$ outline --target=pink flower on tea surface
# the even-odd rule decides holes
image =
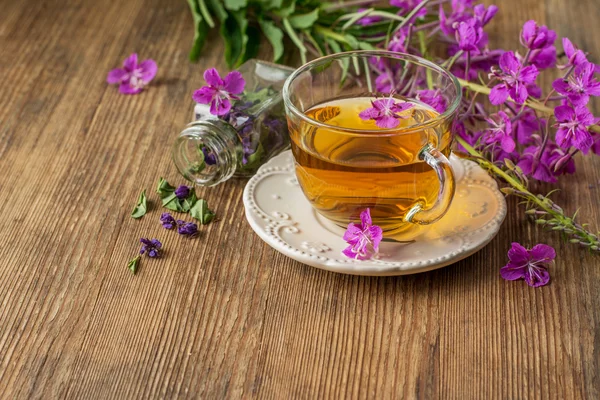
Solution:
[[[343,237],[343,239],[350,245],[345,249],[343,250],[343,254],[350,258],[361,260],[369,259],[378,252],[380,243],[383,237],[382,229],[378,226],[372,225],[372,221],[369,208],[366,208],[360,215],[361,224],[350,223]]]
[[[535,245],[530,251],[515,241],[508,253],[509,263],[500,269],[500,275],[506,280],[513,280],[524,279],[529,286],[536,287],[545,285],[549,282],[550,278],[548,271],[548,264],[554,260],[556,256],[555,250],[550,246],[543,244]]]
[[[218,72],[215,68],[210,68],[204,72],[204,79],[208,85],[196,90],[193,95],[194,101],[201,104],[210,104],[210,110],[211,114],[221,116],[227,114],[230,110],[232,105],[230,100],[239,100],[238,94],[243,92],[245,85],[245,81],[240,72],[236,71],[230,72],[223,80],[220,76]]]
[[[374,120],[377,126],[381,128],[388,129],[397,127],[400,123],[399,119],[406,119],[410,117],[410,115],[406,115],[398,114],[413,107],[413,104],[405,102],[396,102],[394,98],[389,97],[372,101],[371,100],[372,107],[366,109],[359,113],[359,117],[363,120]]]
[[[522,64],[517,58],[513,52],[504,52],[500,58],[499,62],[500,70],[493,68],[490,77],[495,77],[503,82],[493,87],[489,96],[491,104],[498,105],[504,103],[507,99],[509,95],[518,104],[523,104],[529,95],[533,88],[529,89],[527,85],[534,85],[539,73],[538,69],[532,65],[525,67]]]
[[[486,130],[483,137],[486,144],[493,144],[498,143],[504,152],[511,153],[515,150],[516,145],[512,135],[512,125],[510,117],[504,111],[499,111],[498,113],[486,119],[490,126],[489,130]]]
[[[567,149],[572,146],[578,149],[585,154],[587,153],[594,143],[593,139],[588,129],[589,126],[594,124],[596,120],[589,110],[584,106],[574,108],[568,105],[563,105],[555,108],[554,112],[557,122],[556,142],[562,148]]]
[[[561,78],[554,81],[552,87],[559,93],[568,97],[572,104],[576,106],[586,105],[589,101],[589,96],[600,96],[600,83],[594,79],[595,65],[587,62],[577,66],[573,72],[565,79]]]
[[[107,76],[107,82],[110,84],[119,84],[119,91],[124,94],[139,94],[143,89],[155,76],[157,72],[157,65],[155,61],[151,59],[145,60],[138,64],[138,57],[136,53],[132,53],[123,63],[123,68],[112,69]]]

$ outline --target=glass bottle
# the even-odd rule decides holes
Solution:
[[[245,90],[233,104],[229,113],[219,118],[209,112],[210,105],[196,104],[194,111],[195,121],[191,123],[179,135],[174,144],[172,152],[173,160],[179,172],[188,180],[202,186],[214,186],[232,177],[248,177],[254,174],[262,164],[289,147],[289,137],[281,91],[286,78],[293,72],[292,68],[252,59],[246,62],[238,69],[246,82]]]

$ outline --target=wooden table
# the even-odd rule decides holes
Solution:
[[[202,228],[202,235],[192,241],[161,229],[154,186],[160,176],[182,183],[170,159],[170,144],[191,117],[191,91],[203,84],[202,73],[209,65],[223,69],[221,39],[210,40],[198,65],[187,62],[193,32],[186,2],[82,0],[19,1],[1,0],[0,5],[0,263],[0,398],[294,398],[525,398],[600,398],[600,258],[561,241],[558,235],[538,229],[524,218],[514,199],[509,202],[509,216],[492,244],[468,259],[438,271],[399,278],[367,278],[328,273],[297,263],[271,249],[254,234],[245,220],[241,197],[245,181],[234,181],[198,192],[217,212],[221,221]],[[598,1],[522,0],[505,0],[490,30],[492,44],[515,48],[521,24],[530,17],[545,23],[593,53],[592,60],[600,61]],[[498,277],[512,240],[528,245],[545,242],[558,248],[550,286],[536,289]],[[599,157],[579,161],[576,179],[563,179],[557,201],[598,227],[600,186]],[[133,51],[157,60],[160,74],[150,88],[139,96],[124,96],[105,84],[105,75]],[[161,260],[144,260],[136,277],[125,266],[136,253],[142,236],[161,238],[167,251]],[[129,216],[139,191],[147,187],[152,204],[150,214],[138,221]]]

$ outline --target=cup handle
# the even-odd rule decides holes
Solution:
[[[421,203],[417,204],[411,208],[405,216],[404,220],[411,223],[425,225],[433,223],[440,219],[447,211],[449,207],[455,191],[455,183],[454,174],[450,163],[446,156],[436,148],[431,145],[428,145],[421,150],[419,157],[435,170],[439,183],[439,189],[437,198],[435,202],[430,208],[424,209]]]

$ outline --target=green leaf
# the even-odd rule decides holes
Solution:
[[[133,210],[131,216],[136,219],[140,218],[146,214],[147,208],[146,190],[144,189],[140,194],[138,199],[137,204]]]
[[[180,200],[181,207],[183,212],[189,212],[190,210],[198,200],[194,188],[191,188],[190,193],[186,199]]]
[[[199,199],[195,204],[190,210],[190,215],[194,218],[198,220],[203,225],[207,224],[214,219],[215,213],[208,208],[207,202],[203,199]]]
[[[376,50],[377,48],[373,46],[369,43],[362,41],[361,40],[358,44],[358,47],[362,50]]]
[[[312,11],[308,13],[304,14],[300,14],[294,15],[289,18],[289,22],[293,28],[300,29],[305,29],[309,28],[318,20],[319,14],[319,9],[317,8]]]
[[[223,8],[222,0],[207,0],[209,3],[210,7],[221,23],[222,23],[226,20],[228,15],[224,7]]]
[[[344,24],[341,28],[342,31],[344,31],[355,24],[358,20],[372,13],[374,10],[373,8],[369,8],[360,12],[349,14],[345,17],[349,17],[349,19]]]
[[[246,32],[248,24],[248,21],[246,17],[245,10],[239,10],[241,11],[230,12],[225,22],[221,26],[221,36],[223,37],[225,44],[225,59],[230,69],[239,65],[244,56],[248,39]]]
[[[279,61],[282,56],[284,52],[283,35],[284,37],[282,30],[278,27],[271,21],[259,18],[258,22],[265,36],[268,40],[273,48],[273,61],[275,62]]]
[[[283,24],[285,29],[288,35],[291,39],[293,43],[297,46],[300,52],[301,61],[304,65],[306,62],[306,53],[307,51],[301,40],[297,35],[287,18],[283,18]]]
[[[278,16],[282,18],[286,18],[293,14],[295,10],[296,0],[283,0],[283,2],[282,3],[274,13]],[[273,0],[271,1],[274,2]]]
[[[169,184],[164,178],[160,177],[159,180],[156,191],[160,196],[162,198],[167,196],[174,192],[176,188]]]
[[[234,11],[237,11],[247,6],[247,0],[224,0],[224,5],[226,9]]]
[[[198,1],[196,0],[188,0],[193,19],[195,31],[194,35],[194,39],[192,48],[189,54],[189,58],[191,61],[195,61],[199,58],[207,36],[209,27],[205,20],[202,17]]]
[[[128,262],[127,268],[135,275],[137,271],[139,264],[140,259],[140,255],[137,255],[137,256]]]
[[[351,46],[352,49],[357,49],[359,46],[359,42],[353,35],[347,34],[343,36],[345,38],[348,45]]]
[[[266,10],[275,9],[281,9],[283,5],[283,0],[263,0],[264,7]]]
[[[163,198],[162,199],[162,206],[170,210],[179,212],[183,212],[183,208],[180,202],[175,193],[173,193]]]
[[[207,8],[205,1],[206,0],[197,0],[198,2],[200,12],[202,16],[210,28],[214,28],[215,24],[213,19]]]

